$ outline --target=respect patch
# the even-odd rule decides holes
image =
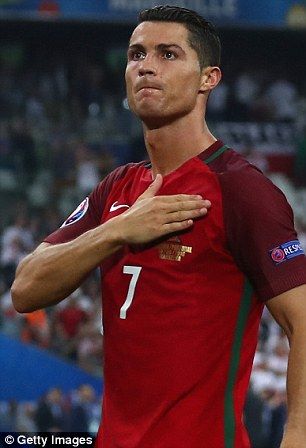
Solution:
[[[294,240],[285,243],[269,251],[270,255],[270,256],[273,262],[277,265],[283,262],[298,256],[300,255],[304,255],[304,252],[300,243],[298,240]]]

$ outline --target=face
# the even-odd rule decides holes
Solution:
[[[62,397],[61,392],[59,389],[55,388],[49,391],[48,396],[49,401],[53,403],[58,403],[60,402]]]
[[[197,54],[190,46],[188,42],[188,31],[183,24],[168,22],[144,22],[137,26],[131,37],[127,55],[126,80],[128,101],[131,109],[147,125],[158,126],[166,123],[188,114],[195,108],[201,86],[202,76]]]

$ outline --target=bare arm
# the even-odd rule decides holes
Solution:
[[[195,195],[155,196],[162,183],[162,177],[158,174],[155,180],[129,210],[99,226],[86,232],[70,242],[54,245],[43,243],[20,263],[17,269],[15,280],[12,286],[12,297],[15,308],[20,312],[28,312],[55,304],[62,300],[78,287],[84,278],[105,259],[118,250],[125,244],[136,244],[145,243],[167,234],[189,228],[193,223],[193,219],[205,215],[210,203]]]
[[[290,347],[287,376],[288,414],[288,420],[281,448],[300,448],[305,446],[306,436],[306,285],[302,285],[278,296],[268,301],[267,306],[273,316],[285,331],[289,339]]]
[[[80,285],[89,272],[95,268],[105,258],[110,255],[120,247],[120,244],[112,234],[108,232],[108,226],[104,225],[104,228],[100,227],[89,231],[72,241],[63,244],[51,245],[47,243],[43,243],[32,253],[20,262],[16,271],[15,280],[11,289],[13,303],[17,311],[22,312],[29,312],[41,308],[56,304],[66,297]]]

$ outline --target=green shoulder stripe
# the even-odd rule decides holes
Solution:
[[[205,160],[203,161],[207,164],[208,164],[214,160],[218,157],[224,152],[230,148],[226,145],[224,145],[215,152]]]

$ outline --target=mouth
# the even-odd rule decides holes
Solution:
[[[162,90],[160,86],[148,84],[149,85],[145,85],[138,88],[136,90],[137,93],[143,91],[155,91]]]

